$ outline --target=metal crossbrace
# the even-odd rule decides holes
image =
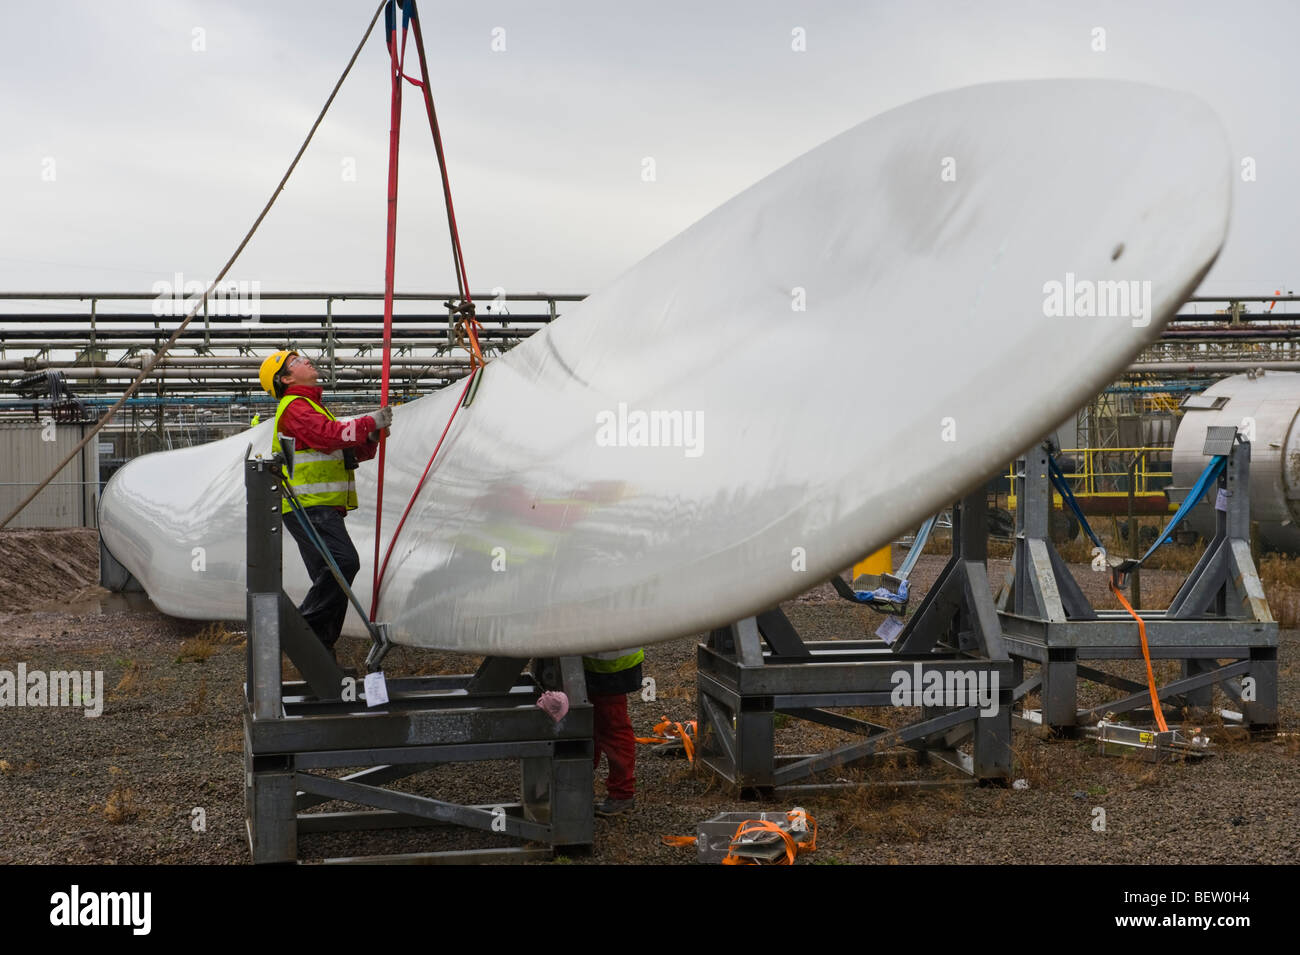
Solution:
[[[968,707],[912,724],[904,728],[877,733],[865,740],[846,744],[823,753],[780,768],[775,772],[775,782],[778,786],[800,778],[838,767],[895,746],[943,731],[959,724],[980,718],[977,707]]]
[[[1242,660],[1215,669],[1177,680],[1157,688],[1157,697],[1163,701],[1170,697],[1178,696],[1195,689],[1212,686],[1227,678],[1249,673],[1252,668],[1251,660]],[[1076,720],[1081,724],[1087,724],[1109,713],[1123,713],[1150,704],[1151,699],[1148,688],[1140,684],[1140,691],[1110,702],[1078,711]]]
[[[324,860],[323,864],[332,865],[444,864],[451,865],[503,863],[550,859],[553,852],[548,848],[506,847],[493,849],[461,850],[454,853],[419,853],[376,856],[344,857]]]
[[[1077,664],[1076,669],[1078,676],[1092,682],[1134,692],[1147,691],[1146,683],[1127,679],[1111,673],[1081,664]]]
[[[1041,672],[1019,683],[1013,691],[1012,698],[1014,702],[1018,702],[1027,695],[1040,689],[1042,685],[1043,679]]]
[[[551,826],[431,798],[298,771],[294,776],[295,783],[302,791],[324,796],[331,800],[341,800],[429,820],[492,832],[494,824],[499,827],[496,831],[511,836],[539,842],[549,841],[553,831]]]

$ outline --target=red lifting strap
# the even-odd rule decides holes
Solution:
[[[395,268],[395,251],[398,184],[398,169],[401,110],[402,75],[407,36],[407,3],[403,3],[402,39],[400,53],[395,38],[396,25],[393,4],[390,0],[386,23],[388,29],[386,41],[390,56],[391,95],[385,274],[383,351],[381,386],[381,406],[388,404],[391,358],[391,341]],[[377,493],[372,594],[377,594],[379,583],[379,562],[386,453],[386,435],[381,431],[379,440]],[[372,595],[370,618],[375,621],[376,601]]]
[[[386,443],[386,436],[381,433],[378,457],[378,484],[376,510],[374,560],[370,620],[376,619],[380,590],[390,557],[409,512],[422,488],[465,395],[485,362],[481,351],[452,199],[444,150],[430,89],[430,80],[415,0],[401,0],[403,18],[400,51],[396,39],[395,2],[390,0],[387,17],[388,33],[386,40],[390,55],[391,90],[390,140],[385,280],[383,358],[380,404],[387,405],[389,394],[394,286],[399,137],[400,132],[402,79],[407,80],[421,89],[438,159],[447,213],[457,287],[461,300],[460,313],[466,317],[465,325],[471,345],[471,370],[462,393],[414,491],[403,512],[381,561],[380,554]],[[414,27],[414,38],[422,79],[417,80],[403,72],[408,20]]]
[[[379,568],[377,579],[382,582],[391,554],[408,515],[420,492],[431,469],[437,454],[443,443],[454,419],[479,369],[475,368],[468,376],[463,390],[418,482],[416,488],[402,513]],[[373,622],[378,602],[378,587],[372,596],[371,617]]]
[[[414,6],[414,0],[411,0],[415,44],[423,81],[420,85],[433,138],[441,175],[455,272],[461,301],[471,306],[469,313],[469,320],[466,324],[475,366],[484,364],[477,336],[477,322],[473,319],[472,299],[465,269],[463,253],[456,221],[443,145],[432,96],[420,22]]]

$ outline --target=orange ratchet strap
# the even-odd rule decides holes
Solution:
[[[1112,578],[1110,582],[1111,589],[1125,610],[1133,617],[1137,624],[1146,670],[1151,702],[1157,725],[1161,732],[1168,732],[1168,727],[1164,717],[1156,686],[1146,634],[1144,621],[1128,602]]]

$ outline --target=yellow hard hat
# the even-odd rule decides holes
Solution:
[[[267,393],[275,397],[274,382],[281,369],[290,356],[298,355],[297,350],[279,350],[264,360],[260,367],[259,376],[260,384]]]

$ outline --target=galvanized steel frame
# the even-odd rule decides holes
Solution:
[[[840,788],[857,783],[806,782],[818,773],[849,764],[870,764],[900,746],[919,754],[926,762],[958,770],[958,779],[927,779],[901,783],[919,787],[1007,778],[1011,770],[1011,662],[1005,650],[986,577],[986,501],[982,487],[954,507],[953,556],[891,648],[883,639],[804,641],[779,607],[715,630],[697,649],[698,762],[741,790],[792,793]],[[894,675],[918,662],[927,671],[982,671],[998,681],[996,712],[983,716],[977,707],[921,707],[918,721],[896,729],[832,711],[839,708],[894,706]],[[774,718],[777,712],[865,737],[821,753],[797,756],[776,756]],[[971,754],[958,748],[971,742]]]
[[[542,845],[326,860],[336,862],[476,862],[549,856],[555,846],[590,847],[594,835],[592,714],[579,657],[533,660],[533,673],[523,673],[528,660],[487,657],[474,675],[406,677],[387,680],[390,702],[373,711],[363,701],[343,700],[347,673],[327,653],[281,587],[281,526],[278,460],[250,459],[245,463],[248,498],[248,629],[244,719],[246,826],[254,863],[296,862],[300,833],[443,825],[490,831]],[[518,759],[521,771],[520,801],[502,804],[464,805],[390,789],[383,785],[444,763]],[[570,711],[558,725],[534,704],[543,688],[561,689],[569,695]],[[305,811],[334,799],[369,807],[363,811],[311,813]],[[282,651],[303,675],[303,681],[281,681]],[[333,768],[369,767],[339,779],[325,774]]]
[[[1127,611],[1093,610],[1051,541],[1048,526],[1051,490],[1048,466],[1049,447],[1040,443],[1017,463],[1016,542],[1012,565],[997,601],[1007,649],[1015,662],[1016,702],[1038,690],[1042,709],[1020,715],[1065,736],[1105,715],[1151,709],[1147,686],[1087,665],[1085,660],[1141,660],[1142,654],[1136,626]],[[1277,725],[1277,623],[1273,620],[1250,552],[1249,442],[1234,443],[1218,486],[1226,493],[1226,510],[1216,510],[1216,533],[1166,611],[1141,610],[1151,658],[1180,660],[1182,677],[1157,688],[1158,699],[1178,702],[1199,717],[1209,712],[1215,684],[1240,706],[1240,722],[1256,732],[1270,731]],[[1077,705],[1077,683],[1080,678],[1128,691],[1125,696],[1083,709]],[[1252,699],[1244,699],[1242,677],[1253,679]],[[1025,680],[1025,662],[1038,663],[1039,673]]]

